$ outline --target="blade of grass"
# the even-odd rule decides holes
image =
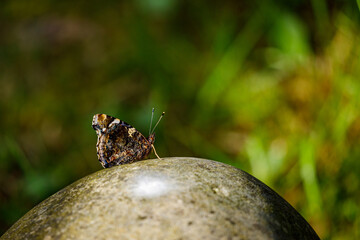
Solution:
[[[322,204],[320,192],[320,188],[318,182],[316,174],[315,149],[314,142],[312,139],[303,139],[300,145],[300,172],[303,183],[309,207],[310,215],[319,214],[322,208]]]
[[[244,61],[259,39],[262,34],[262,27],[265,21],[264,15],[261,11],[257,11],[234,40],[232,44],[224,54],[217,65],[206,80],[197,95],[195,111],[200,111],[196,115],[201,117],[202,119],[207,117],[211,113],[214,108],[214,106],[220,98],[223,93],[228,88],[242,66]]]

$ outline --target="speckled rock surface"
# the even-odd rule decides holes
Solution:
[[[148,160],[102,170],[81,179],[58,192],[36,206],[11,227],[1,238],[1,240],[10,239],[129,239],[319,239],[311,227],[289,204],[273,191],[261,182],[245,172],[225,164],[213,161],[195,158],[166,158],[162,160]]]

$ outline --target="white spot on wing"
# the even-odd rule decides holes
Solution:
[[[132,136],[136,131],[136,129],[134,128],[129,128],[128,133],[131,138]]]
[[[109,127],[111,127],[116,124],[119,124],[120,122],[120,120],[118,119],[114,119],[109,125]]]

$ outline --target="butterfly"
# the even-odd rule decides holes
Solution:
[[[149,137],[147,138],[137,130],[129,124],[121,120],[105,114],[94,114],[92,122],[92,126],[97,135],[97,144],[96,146],[98,159],[104,168],[112,167],[118,165],[126,164],[141,160],[147,157],[153,149],[157,158],[161,159],[156,152],[154,145],[155,137],[154,130],[166,112],[162,113],[158,121],[152,130],[151,129],[152,122],[154,111],[152,108],[152,114],[149,133]]]

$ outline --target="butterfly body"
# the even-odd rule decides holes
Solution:
[[[144,137],[142,134],[129,124],[121,120],[105,114],[97,114],[93,116],[92,127],[96,131],[98,138],[96,147],[98,159],[104,168],[130,163],[144,159],[150,154],[155,138],[155,133],[151,134],[148,138]]]

